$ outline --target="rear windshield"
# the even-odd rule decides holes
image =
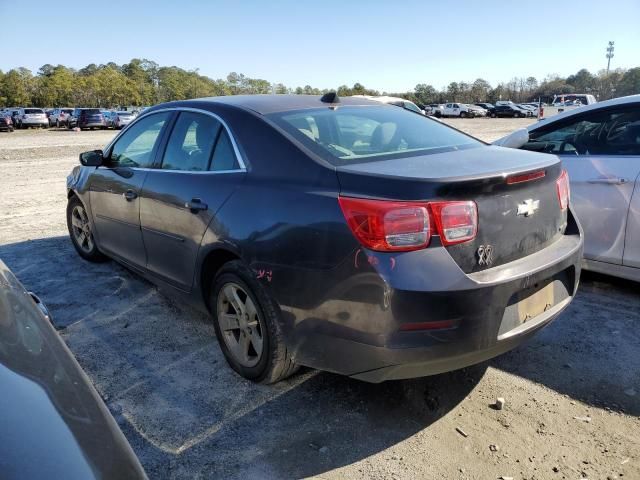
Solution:
[[[324,108],[290,112],[281,112],[268,115],[277,125],[292,135],[306,146],[336,166],[439,152],[481,146],[481,142],[456,130],[428,117],[392,106],[346,106],[334,109]]]
[[[42,114],[45,112],[41,109],[28,108],[24,110],[25,112],[25,114]]]
[[[73,112],[73,109],[62,109],[61,111],[65,113],[68,113],[69,114]]]
[[[123,117],[132,116],[132,114],[131,112],[121,111],[122,112],[117,112],[117,115]]]
[[[91,115],[97,114],[101,114],[102,112],[98,109],[83,109],[82,108],[81,113]]]

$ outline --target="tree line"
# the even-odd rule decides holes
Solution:
[[[145,59],[133,59],[122,66],[112,62],[100,65],[92,64],[78,70],[61,65],[43,65],[36,74],[23,67],[0,73],[0,107],[17,106],[49,107],[64,106],[108,107],[119,106],[143,106],[174,100],[223,95],[273,93],[320,94],[335,90],[341,96],[364,94],[373,95],[386,94],[406,98],[421,104],[452,102],[470,103],[503,100],[518,102],[538,100],[550,101],[554,94],[573,93],[592,93],[600,100],[640,93],[640,67],[629,69],[619,69],[609,72],[602,70],[595,74],[583,69],[565,78],[555,75],[549,75],[540,81],[534,77],[517,78],[493,86],[485,80],[451,82],[447,87],[439,90],[429,84],[420,83],[410,92],[382,92],[368,89],[358,82],[351,86],[343,85],[333,89],[308,86],[294,88],[233,72],[223,79],[214,79],[200,74],[198,70],[187,70],[174,66],[160,66],[155,62]]]

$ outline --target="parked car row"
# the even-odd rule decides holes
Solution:
[[[49,127],[47,117],[45,111],[39,108],[10,108],[0,111],[0,115],[3,119],[0,129],[5,129],[9,131],[13,131],[13,129],[26,128],[32,127],[45,128]]]
[[[42,128],[54,127],[58,128],[103,129],[108,128],[121,129],[130,123],[136,116],[136,112],[119,110],[107,110],[96,108],[78,108],[62,107],[50,109],[12,107],[0,111],[0,131],[5,130],[11,132],[16,129],[35,127]]]

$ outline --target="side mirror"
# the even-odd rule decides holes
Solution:
[[[81,153],[79,157],[80,163],[84,166],[90,166],[97,167],[103,165],[104,159],[102,150],[92,150],[94,151],[89,151]]]
[[[504,137],[501,138],[493,142],[492,145],[504,147],[509,148],[513,148],[517,149],[521,147],[526,144],[529,140],[529,134],[526,128],[521,128]]]

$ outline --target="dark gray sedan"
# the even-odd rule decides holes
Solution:
[[[423,115],[363,98],[339,98],[333,93],[322,97],[277,95],[224,97],[167,103],[146,110],[101,151],[86,152],[68,179],[68,227],[74,246],[82,257],[95,262],[110,256],[168,291],[212,313],[219,343],[232,369],[254,381],[275,382],[304,365],[374,382],[439,373],[477,363],[511,349],[554,319],[573,300],[579,280],[582,234],[569,206],[568,176],[556,157],[490,146]]]

